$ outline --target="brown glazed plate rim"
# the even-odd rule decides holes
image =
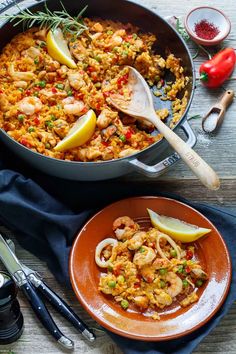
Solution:
[[[89,220],[79,232],[75,238],[70,254],[69,269],[71,283],[78,300],[91,317],[106,329],[116,334],[133,339],[147,341],[161,341],[172,340],[186,335],[200,328],[212,318],[220,308],[227,296],[231,282],[232,272],[230,256],[226,245],[222,236],[213,224],[203,215],[192,207],[171,198],[147,196],[123,199],[107,206],[93,216]],[[150,318],[138,313],[126,312],[116,303],[98,291],[98,281],[101,271],[94,261],[95,245],[103,239],[112,235],[112,223],[117,216],[127,215],[141,220],[147,218],[146,208],[150,208],[165,215],[169,215],[200,226],[212,229],[211,233],[195,242],[196,251],[205,264],[209,279],[202,289],[198,290],[199,300],[186,308],[178,308],[165,312],[159,321]]]

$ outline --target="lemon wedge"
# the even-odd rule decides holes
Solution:
[[[151,220],[152,225],[170,236],[174,239],[186,243],[195,241],[211,231],[211,229],[203,228],[185,222],[178,219],[162,215],[160,215],[149,209],[147,209]]]
[[[46,40],[48,52],[51,57],[59,62],[59,63],[67,65],[70,68],[77,68],[76,64],[72,58],[66,41],[60,28],[57,28],[52,31],[51,29],[48,33]]]
[[[78,119],[73,126],[69,131],[66,137],[56,145],[54,149],[57,151],[65,151],[65,150],[80,146],[87,142],[92,136],[95,130],[96,124],[96,116],[93,110],[89,110],[89,111]]]

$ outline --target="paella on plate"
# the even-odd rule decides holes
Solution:
[[[53,158],[72,161],[103,161],[126,157],[144,149],[162,138],[150,124],[141,123],[130,117],[119,112],[108,104],[107,98],[114,92],[127,96],[126,87],[128,76],[126,65],[134,66],[144,77],[153,90],[155,96],[160,96],[161,100],[170,100],[172,104],[172,114],[171,127],[176,124],[182,116],[187,106],[188,94],[186,87],[188,79],[181,64],[181,60],[169,52],[165,59],[152,49],[155,42],[162,41],[150,33],[143,33],[135,26],[107,20],[93,20],[86,18],[84,22],[87,28],[80,36],[76,37],[68,33],[64,36],[75,64],[75,68],[70,68],[54,59],[48,53],[47,39],[48,33],[46,29],[33,28],[16,36],[5,46],[0,57],[0,125],[13,139],[32,150]],[[96,124],[91,138],[82,145],[69,149],[61,150],[56,147],[63,140],[78,119],[91,109],[96,113]],[[156,111],[163,121],[171,113],[165,108]],[[164,82],[164,76],[168,70],[173,76],[173,81]]]

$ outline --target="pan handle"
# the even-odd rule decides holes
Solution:
[[[165,172],[173,165],[180,160],[180,155],[176,152],[174,152],[174,153],[158,163],[154,165],[150,166],[142,162],[137,159],[130,160],[129,163],[132,165],[133,169],[142,174],[150,178],[155,178],[159,176]],[[187,137],[187,142],[186,140],[187,145],[193,148],[197,141],[197,139],[194,133],[187,120],[181,125],[181,129],[183,130]]]
[[[38,4],[39,2],[43,2],[43,0],[5,0],[0,1],[0,13],[1,15],[5,12],[9,13],[9,9],[11,13],[12,10],[16,13],[20,11],[16,7],[16,5],[19,5],[21,10],[23,10],[26,8],[35,4]],[[13,10],[16,9],[16,11]]]

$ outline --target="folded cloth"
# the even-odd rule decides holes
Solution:
[[[130,183],[125,183],[117,180],[101,182],[73,182],[65,181],[28,170],[26,176],[34,176],[38,183],[16,171],[5,169],[6,164],[2,163],[2,169],[0,173],[0,220],[2,224],[10,229],[16,234],[18,242],[26,249],[34,254],[47,263],[49,268],[59,281],[69,287],[68,268],[68,260],[70,248],[76,234],[88,218],[100,208],[116,200],[131,196],[144,195],[167,196],[182,201],[198,210],[213,222],[223,236],[231,255],[233,270],[236,266],[236,210],[230,210],[187,201],[175,195],[161,193],[154,184]],[[109,332],[110,335],[124,353],[131,354],[144,353],[148,354],[169,353],[189,354],[200,342],[219,322],[222,317],[226,314],[236,297],[236,276],[234,271],[229,294],[224,304],[214,317],[200,329],[189,335],[176,340],[158,343],[142,342],[124,338]],[[53,196],[44,189],[52,191]]]

